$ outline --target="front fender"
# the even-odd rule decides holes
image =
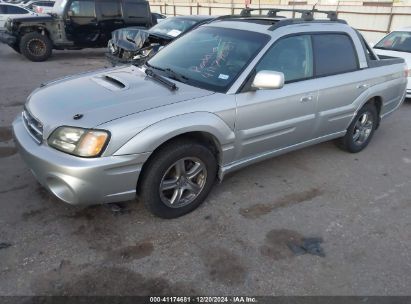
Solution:
[[[218,142],[221,155],[221,161],[223,164],[229,162],[234,155],[234,143],[235,135],[232,129],[218,116],[212,113],[206,112],[196,112],[176,116],[162,120],[142,130],[114,153],[114,155],[136,154],[140,153],[153,152],[161,145],[167,141],[177,136],[190,132],[204,132],[213,136]]]

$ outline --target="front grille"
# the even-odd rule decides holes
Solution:
[[[23,116],[24,123],[29,133],[38,144],[42,143],[43,137],[43,127],[41,123],[35,118],[30,114],[30,112],[25,109],[22,113],[22,118]]]

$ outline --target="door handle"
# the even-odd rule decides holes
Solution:
[[[307,96],[300,97],[302,98],[300,100],[302,103],[307,102],[308,102],[313,100],[313,96],[311,95]]]
[[[361,84],[356,87],[359,89],[364,89],[368,87],[368,84]]]

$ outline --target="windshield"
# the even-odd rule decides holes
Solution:
[[[176,37],[192,28],[197,22],[197,21],[192,19],[176,18],[168,18],[154,26],[150,29],[150,33],[152,33],[170,36],[172,37]]]
[[[158,53],[148,62],[147,66],[161,70],[170,70],[179,74],[191,85],[218,92],[226,92],[230,86],[246,66],[257,54],[270,38],[268,35],[247,31],[214,27],[206,26],[208,27],[201,27],[187,34],[176,40]]]
[[[397,31],[398,32],[393,32],[388,35],[381,40],[381,41],[376,44],[374,48],[405,52],[411,52],[411,32],[407,32]]]

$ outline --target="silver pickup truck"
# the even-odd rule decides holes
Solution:
[[[29,96],[23,112],[13,123],[14,133],[21,155],[40,183],[60,199],[70,204],[92,204],[124,201],[140,197],[152,213],[163,218],[175,218],[193,210],[203,202],[217,178],[221,180],[228,173],[261,160],[314,144],[338,138],[340,146],[350,152],[359,152],[367,146],[383,118],[398,108],[405,98],[407,79],[407,67],[402,59],[379,59],[358,32],[330,12],[327,19],[313,19],[313,11],[301,11],[302,18],[292,19],[277,17],[278,10],[269,10],[268,15],[252,15],[253,10],[247,9],[238,16],[226,16],[186,34],[163,49],[141,68],[133,66],[106,69],[69,77],[45,84]]]

